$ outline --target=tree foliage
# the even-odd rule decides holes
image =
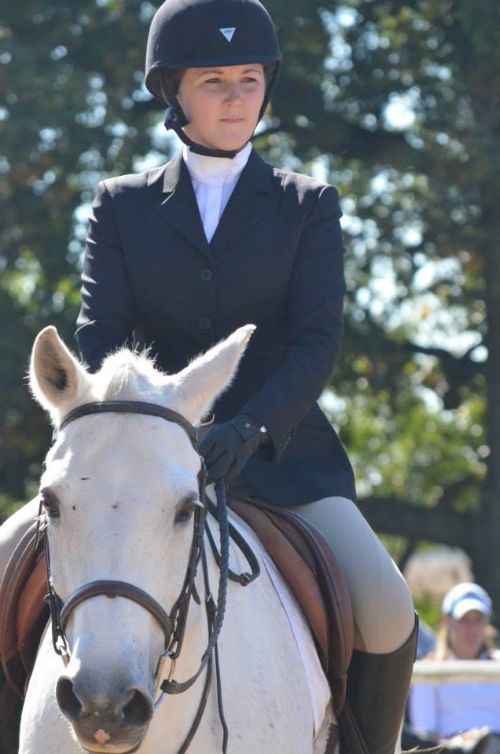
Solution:
[[[402,537],[407,554],[423,540],[463,546],[472,557],[476,575],[500,603],[500,571],[497,567],[500,524],[500,310],[499,197],[500,114],[497,93],[500,75],[500,53],[497,41],[500,7],[494,0],[407,0],[346,0],[341,5],[302,0],[270,0],[267,5],[277,22],[285,58],[283,72],[258,145],[268,159],[328,178],[341,191],[347,247],[346,268],[349,286],[343,354],[324,400],[355,462],[362,508],[377,530]],[[161,130],[161,110],[141,85],[147,27],[156,5],[138,0],[4,1],[0,18],[0,315],[5,326],[1,329],[0,469],[4,507],[20,502],[33,491],[50,434],[44,418],[28,397],[24,378],[31,341],[42,326],[52,321],[70,343],[78,304],[78,280],[86,213],[97,180],[106,175],[130,172],[165,160],[176,146]]]
[[[335,42],[324,89],[333,124],[329,137],[326,118],[318,130],[320,151],[329,153],[332,179],[337,171],[345,181],[345,205],[350,215],[347,229],[351,237],[349,267],[351,285],[346,350],[335,384],[345,399],[345,439],[355,454],[367,497],[361,507],[377,529],[404,536],[410,544],[427,539],[462,546],[472,557],[476,576],[500,599],[498,574],[499,491],[498,465],[499,355],[500,272],[497,246],[499,189],[494,154],[499,137],[500,109],[493,93],[500,73],[500,56],[493,31],[500,18],[500,9],[491,1],[472,7],[464,1],[442,2],[347,2],[333,12],[328,23]],[[358,405],[372,403],[360,420]]]

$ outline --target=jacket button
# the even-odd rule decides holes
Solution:
[[[201,317],[198,322],[200,329],[205,330],[209,329],[212,325],[212,321],[210,318],[206,317]]]
[[[203,269],[200,274],[200,276],[201,280],[205,281],[209,281],[213,278],[213,274],[212,270],[208,269]]]

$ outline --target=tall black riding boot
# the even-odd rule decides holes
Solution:
[[[387,654],[373,654],[354,650],[348,673],[347,700],[351,711],[365,744],[368,754],[394,754],[395,748],[404,714],[416,652],[418,625],[417,617],[414,628],[409,638],[399,649]]]

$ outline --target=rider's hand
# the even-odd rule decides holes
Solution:
[[[250,457],[258,448],[261,444],[267,441],[268,437],[266,429],[250,416],[244,414],[240,414],[229,421],[212,427],[200,443],[200,451],[203,456],[207,467],[209,484],[222,478],[229,483],[236,478]]]

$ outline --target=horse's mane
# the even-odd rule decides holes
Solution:
[[[100,401],[107,400],[142,400],[159,401],[161,396],[165,397],[165,389],[167,381],[167,374],[161,371],[156,365],[148,350],[137,352],[124,347],[108,355],[103,362],[100,370],[93,375],[93,388],[94,398]]]

